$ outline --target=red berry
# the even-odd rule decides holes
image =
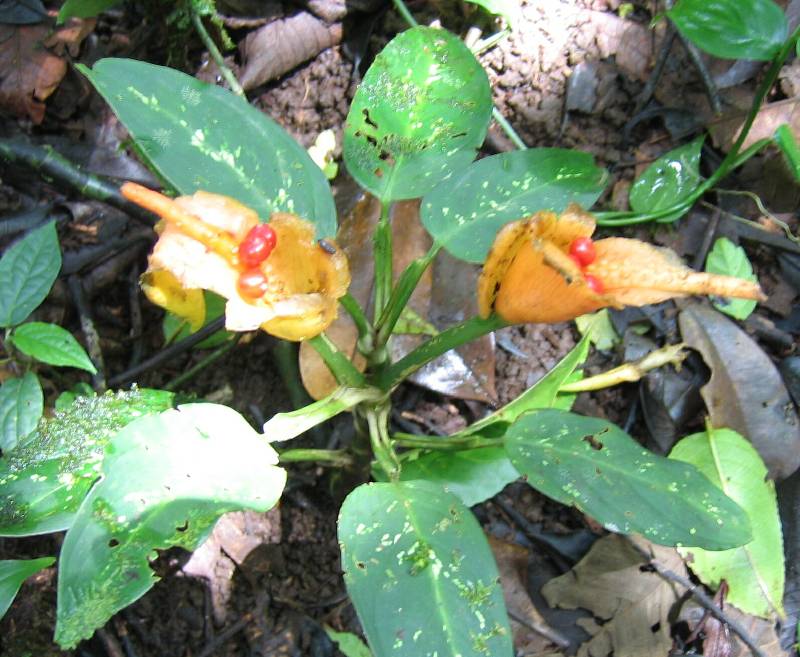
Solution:
[[[587,285],[594,293],[599,294],[603,294],[604,290],[604,287],[602,283],[598,278],[591,274],[585,274],[584,279]]]
[[[572,242],[569,249],[569,254],[576,262],[581,267],[586,267],[595,261],[596,255],[595,245],[591,239],[587,237],[579,237]]]
[[[255,226],[248,232],[240,244],[238,250],[238,257],[243,266],[247,268],[251,268],[255,267],[264,261],[270,254],[276,245],[277,239],[275,232],[269,224],[263,223]]]
[[[257,299],[263,296],[267,289],[267,280],[264,274],[258,269],[248,269],[239,275],[237,283],[237,289],[242,296],[249,299]]]

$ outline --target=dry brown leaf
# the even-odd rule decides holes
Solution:
[[[772,139],[778,127],[787,123],[796,139],[800,139],[800,98],[797,97],[764,105],[759,111],[753,124],[741,148],[746,148],[757,141],[765,138]],[[730,116],[709,124],[708,128],[715,145],[725,151],[729,150],[738,136],[747,114],[746,112],[737,112]]]
[[[668,616],[674,604],[679,601],[683,593],[683,588],[665,580],[656,573],[640,569],[645,560],[626,538],[613,534],[598,540],[584,558],[569,572],[548,582],[541,591],[550,605],[569,609],[584,608],[593,613],[599,620],[599,624],[593,622],[581,625],[594,636],[579,648],[578,657],[607,657],[612,654],[616,657],[664,657],[672,646]],[[651,544],[638,537],[631,539],[653,556],[663,567],[683,576],[688,576],[680,556],[675,549]]]
[[[34,124],[42,123],[46,107],[44,102],[56,89],[66,73],[67,65],[65,60],[46,49],[43,42],[51,35],[51,27],[44,23],[30,25],[0,25],[0,108],[16,115],[29,117]]]

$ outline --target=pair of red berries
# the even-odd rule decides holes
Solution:
[[[262,297],[267,289],[267,279],[259,267],[269,256],[276,246],[277,238],[275,231],[269,224],[263,223],[252,227],[239,245],[237,254],[239,261],[244,269],[238,278],[237,285],[239,291],[244,297],[255,299]]]
[[[569,249],[568,254],[582,270],[591,264],[596,260],[596,250],[593,241],[588,237],[579,237],[572,241]],[[597,277],[591,274],[584,273],[584,279],[588,287],[597,294],[602,294],[604,290],[602,283]]]

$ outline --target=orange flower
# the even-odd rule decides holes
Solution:
[[[494,312],[510,323],[550,323],[568,320],[604,307],[641,306],[692,294],[704,294],[764,300],[764,295],[757,283],[731,277],[697,272],[686,267],[672,251],[632,239],[609,238],[596,241],[591,262],[584,265],[569,255],[570,247],[579,238],[589,238],[597,227],[593,217],[573,203],[561,216],[543,210],[529,218],[510,223],[499,232],[483,268],[478,284],[479,312],[484,318]]]
[[[331,241],[316,242],[314,225],[289,213],[273,213],[268,220],[278,242],[267,258],[255,267],[243,265],[238,255],[239,246],[252,228],[261,222],[254,211],[228,197],[200,191],[192,195],[172,199],[133,183],[125,183],[120,190],[126,198],[159,215],[163,220],[156,226],[160,237],[149,259],[149,267],[142,280],[143,290],[153,302],[195,322],[204,312],[201,290],[209,290],[226,298],[226,328],[233,331],[246,331],[260,328],[280,338],[297,341],[316,336],[327,328],[336,317],[338,299],[345,294],[350,282],[348,263],[345,254]]]

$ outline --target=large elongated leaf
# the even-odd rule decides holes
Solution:
[[[683,35],[704,51],[721,58],[733,59],[770,60],[777,54],[787,37],[788,31],[786,19],[781,8],[771,0],[680,0],[666,13]]]
[[[54,557],[44,557],[39,559],[25,560],[6,560],[0,561],[0,619],[4,616],[25,579],[56,562]]]
[[[631,207],[634,211],[642,213],[655,213],[668,208],[689,197],[700,184],[699,163],[704,136],[700,137],[687,144],[665,154],[652,163],[635,182],[631,189],[629,198]],[[668,222],[680,218],[684,212],[676,212],[660,218],[658,222]]]
[[[701,546],[707,549],[726,549],[742,545],[752,539],[748,517],[736,503],[726,496],[693,466],[656,455],[643,448],[619,428],[605,420],[580,416],[555,409],[547,409],[522,416],[505,434],[505,444],[513,465],[527,477],[530,485],[556,500],[571,505],[595,518],[611,531],[623,533],[640,533],[655,542],[666,545]]]
[[[97,477],[106,443],[123,427],[138,417],[172,408],[173,393],[155,390],[134,389],[95,397],[79,396],[65,409],[42,421],[37,429],[20,446],[0,460],[0,536],[21,536],[45,533],[67,529],[71,524],[77,510]]]
[[[682,439],[671,451],[670,458],[693,464],[712,482],[745,510],[755,531],[752,541],[740,547],[722,551],[708,551],[700,548],[684,549],[684,553],[692,554],[688,564],[704,583],[715,589],[724,578],[729,586],[727,602],[748,613],[769,618],[781,613],[784,588],[784,557],[782,536],[774,483],[768,479],[767,470],[756,450],[739,434],[729,429],[711,429]]]
[[[3,255],[0,261],[0,327],[9,327],[21,323],[44,300],[57,276],[61,266],[61,255],[54,222],[50,222],[32,231],[21,240],[12,245]]]
[[[474,157],[485,136],[491,114],[492,104],[488,78],[470,50],[455,36],[444,30],[416,26],[395,37],[376,58],[355,95],[348,116],[345,130],[343,155],[348,170],[360,185],[386,202],[422,196],[442,180],[466,166]]]
[[[423,654],[442,657],[510,657],[512,653],[511,637],[496,565],[482,530],[468,509],[454,496],[433,483],[421,481],[361,485],[346,498],[340,513],[338,530],[346,586],[361,620],[371,648],[376,657],[418,657]]]
[[[470,262],[480,263],[484,261],[498,231],[508,222],[522,218],[541,210],[563,211],[571,201],[588,208],[594,203],[602,192],[607,178],[606,170],[596,166],[590,154],[572,150],[552,148],[541,148],[499,154],[482,159],[440,184],[425,196],[421,208],[422,221],[437,242],[441,244],[454,256]]]
[[[41,322],[30,322],[18,326],[12,334],[11,341],[23,353],[42,362],[58,366],[69,366],[83,369],[92,373],[96,373],[96,369],[84,350],[71,333],[58,325]]]
[[[277,466],[277,452],[231,408],[212,404],[193,404],[141,418],[122,429],[107,447],[100,480],[85,499],[65,539],[60,556],[56,640],[65,649],[88,637],[115,613],[147,592],[157,580],[149,564],[155,550],[178,545],[192,551],[206,539],[219,517],[225,512],[242,509],[268,511],[278,500],[285,484],[286,472]]]
[[[5,453],[11,451],[17,446],[18,442],[34,430],[43,413],[43,392],[37,376],[31,372],[27,372],[23,377],[9,379],[0,386],[0,449]]]
[[[169,183],[183,195],[200,190],[227,195],[254,209],[265,222],[273,211],[292,212],[316,224],[318,237],[335,235],[336,215],[330,188],[322,172],[303,149],[277,124],[241,98],[219,87],[207,84],[173,69],[128,59],[102,59],[91,68],[79,67],[110,105],[136,141],[139,150]]]

